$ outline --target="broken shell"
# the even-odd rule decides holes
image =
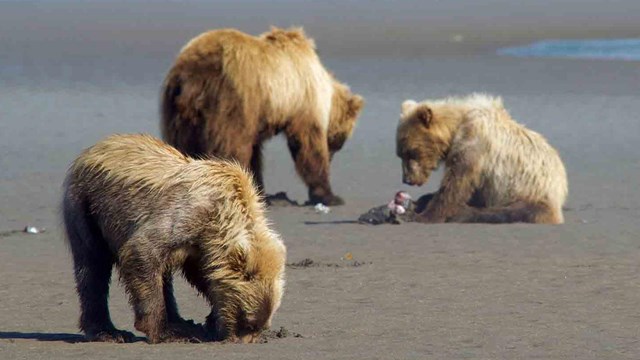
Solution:
[[[314,208],[316,213],[321,213],[326,214],[330,212],[330,208],[321,203],[319,203],[314,206]]]
[[[26,226],[23,231],[26,233],[33,234],[38,234],[44,232],[44,228],[40,229],[34,226]]]

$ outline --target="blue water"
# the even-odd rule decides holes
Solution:
[[[498,54],[522,57],[556,57],[569,58],[592,59],[621,60],[636,61],[640,60],[640,39],[636,38],[631,38],[627,39],[600,39],[578,40],[545,40],[537,42],[524,46],[503,48],[498,50]]]

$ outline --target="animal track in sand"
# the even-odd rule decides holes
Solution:
[[[352,267],[359,267],[365,265],[369,265],[373,263],[371,262],[357,261],[355,260],[342,263],[327,263],[317,262],[309,258],[306,258],[300,261],[286,264],[287,267],[295,269],[299,269],[319,267],[343,268]]]

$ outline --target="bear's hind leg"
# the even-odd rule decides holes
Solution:
[[[562,223],[562,219],[548,204],[523,201],[518,201],[504,207],[476,208],[468,207],[463,211],[447,219],[448,222],[479,223],[528,223],[557,224]]]
[[[539,203],[529,204],[529,208],[532,216],[530,219],[532,223],[549,224],[562,224],[564,220],[561,208],[557,209],[550,205],[546,203]]]
[[[74,268],[76,276],[77,288],[80,300],[81,308],[81,315],[79,325],[81,329],[85,334],[88,341],[97,341],[122,343],[134,341],[134,335],[130,332],[116,329],[110,317],[108,306],[108,298],[109,286],[111,275],[112,263],[109,259],[99,258],[95,258],[91,260],[86,258],[76,260]]]
[[[88,341],[97,341],[122,343],[133,341],[134,335],[130,332],[116,329],[110,317],[108,306],[108,294],[114,260],[110,250],[98,230],[90,225],[90,221],[79,207],[74,207],[70,200],[65,199],[64,210],[64,220],[73,257],[77,292],[79,297],[81,310],[79,326],[84,333]]]

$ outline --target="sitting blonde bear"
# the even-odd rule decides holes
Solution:
[[[524,222],[558,224],[564,222],[562,208],[568,193],[568,186],[565,168],[556,150],[548,144],[543,136],[515,122],[503,106],[502,99],[481,94],[473,94],[466,97],[424,101],[420,103],[407,99],[402,105],[402,112],[397,131],[397,154],[402,160],[404,183],[416,186],[426,183],[431,173],[442,161],[445,166],[445,174],[440,187],[417,217],[418,221],[430,223],[445,222],[476,222],[499,223]]]

